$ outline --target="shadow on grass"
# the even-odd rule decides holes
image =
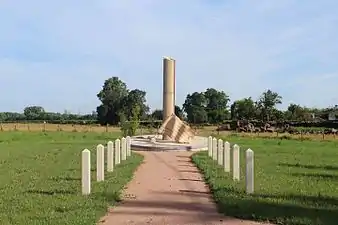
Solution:
[[[57,181],[80,181],[81,179],[82,178],[74,177],[64,176],[61,176],[57,177],[53,177],[48,180]]]
[[[253,196],[261,198],[270,198],[288,200],[300,202],[306,204],[315,204],[325,206],[330,205],[335,207],[336,205],[338,208],[338,199],[326,196],[321,195],[315,196],[296,195],[294,194],[276,195],[270,194],[253,194]]]
[[[333,170],[338,170],[338,166],[329,166],[331,165],[325,166],[311,165],[307,165],[296,163],[297,164],[283,163],[279,163],[278,165],[280,166],[293,167],[309,169],[316,169]]]
[[[27,190],[26,193],[42,195],[73,195],[78,193],[74,191],[64,190],[51,190],[47,191],[43,190]]]
[[[268,221],[279,224],[292,224],[303,225],[316,224],[335,225],[338,218],[338,209],[333,205],[337,205],[337,200],[324,197],[293,195],[276,195],[262,194],[246,195],[245,193],[236,191],[230,188],[218,188],[213,191],[220,212],[224,213],[226,215],[244,219],[251,219],[261,221]],[[328,203],[333,203],[329,208]],[[315,203],[318,207],[312,207]]]
[[[338,175],[330,174],[326,174],[320,173],[316,174],[300,173],[291,173],[290,175],[292,176],[299,177],[301,176],[314,178],[323,179],[338,179]]]

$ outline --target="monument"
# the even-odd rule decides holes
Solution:
[[[195,136],[194,133],[188,124],[175,115],[175,105],[176,71],[176,60],[170,57],[163,57],[163,105],[163,121],[161,126],[158,130],[156,134],[152,134],[132,137],[131,146],[133,150],[201,150],[207,149],[207,138],[203,137]]]
[[[164,57],[163,60],[163,122],[169,117],[173,114],[175,114],[175,60],[172,58],[168,57]],[[166,139],[166,137],[163,138]]]

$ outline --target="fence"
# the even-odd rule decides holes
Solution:
[[[127,160],[128,157],[131,156],[131,139],[128,135],[126,138],[116,139],[115,142],[109,141],[107,144],[107,172],[114,172],[114,166],[119,164],[123,161]],[[87,149],[82,150],[82,166],[81,164],[82,170],[82,195],[89,195],[91,192],[91,152]],[[104,181],[105,177],[105,148],[102,144],[98,144],[96,149],[97,153],[96,154],[96,182],[100,182]]]
[[[225,142],[221,139],[216,139],[215,137],[209,136],[208,139],[208,156],[212,158],[218,165],[223,166],[225,173],[231,173],[231,155],[233,160],[232,167],[232,176],[234,181],[240,181],[240,148],[237,144],[233,145],[232,150],[229,142]],[[245,174],[246,192],[251,195],[254,191],[254,152],[250,149],[246,149],[246,158],[245,162],[246,168]]]

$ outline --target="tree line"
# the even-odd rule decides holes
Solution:
[[[319,118],[327,120],[328,113],[336,110],[332,107],[320,109],[316,108],[310,108],[296,104],[290,104],[286,110],[280,110],[276,107],[281,104],[283,99],[278,93],[271,90],[264,91],[257,99],[249,97],[233,101],[230,105],[231,100],[225,91],[212,88],[208,88],[202,92],[188,93],[182,107],[175,105],[175,112],[176,115],[190,123],[197,124],[219,124],[227,120],[249,120],[272,121],[311,121]],[[100,91],[97,96],[101,103],[91,114],[83,115],[72,114],[66,112],[62,113],[46,112],[42,106],[29,106],[25,108],[23,113],[4,112],[0,113],[0,121],[4,122],[33,121],[45,121],[51,123],[98,123],[102,125],[117,125],[122,122],[135,120],[150,121],[162,120],[162,109],[156,109],[151,112],[146,100],[146,91],[138,89],[129,90],[125,82],[117,77],[111,77],[105,81]]]

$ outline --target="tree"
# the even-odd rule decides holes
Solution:
[[[182,121],[184,118],[183,111],[182,110],[179,106],[175,105],[175,115],[181,119]]]
[[[256,114],[256,109],[255,104],[251,97],[247,98],[235,101],[231,106],[231,118],[234,120],[241,120],[245,119],[250,120],[255,118]]]
[[[208,121],[208,117],[207,113],[206,108],[207,101],[204,95],[204,93],[195,92],[191,94],[188,94],[185,101],[183,105],[183,111],[186,112],[188,122],[196,124],[204,123]]]
[[[43,107],[39,106],[29,106],[24,109],[24,114],[27,120],[37,120],[42,119],[44,114],[45,114],[45,111]]]
[[[157,109],[153,111],[151,115],[151,119],[158,120],[162,120],[163,118],[163,110]]]
[[[97,94],[97,96],[101,102],[101,105],[97,107],[98,120],[102,124],[112,124],[116,125],[119,121],[120,114],[123,113],[123,106],[125,105],[125,101],[128,96],[128,90],[126,84],[117,77],[113,77],[105,80],[102,90]]]
[[[153,111],[151,115],[150,115],[152,119],[159,120],[163,120],[163,110],[157,109]],[[181,119],[183,119],[184,116],[183,113],[182,109],[179,106],[175,105],[175,115]]]
[[[305,107],[299,106],[301,105],[291,103],[288,107],[286,112],[285,113],[285,118],[289,120],[293,120],[304,121],[310,120],[312,119],[311,110]]]
[[[140,114],[136,115],[140,118],[145,119],[148,112],[149,112],[149,108],[146,104],[146,92],[138,89],[134,89],[129,92],[125,99],[123,99],[124,104],[123,109],[124,107],[124,113],[129,121],[133,115],[133,110],[136,106],[140,108],[139,109],[137,112]]]
[[[229,115],[228,108],[227,104],[229,103],[230,99],[228,95],[223,91],[219,91],[213,88],[208,88],[204,93],[204,94],[206,101],[206,110],[208,117],[208,122],[213,124],[222,122],[223,120],[227,119],[228,115]]]
[[[277,104],[281,104],[282,102],[282,97],[276,92],[270,91],[272,90],[266,90],[268,91],[264,92],[263,93],[260,97],[257,103],[257,107],[261,112],[261,117],[263,121],[270,121],[272,114],[273,110]]]

